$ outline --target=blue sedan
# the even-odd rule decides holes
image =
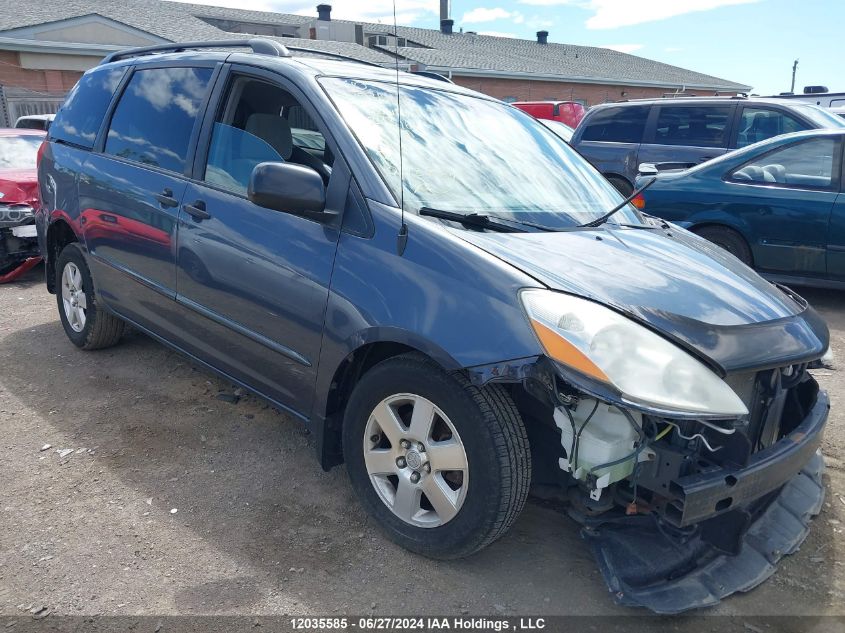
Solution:
[[[659,171],[657,181],[634,199],[634,204],[648,214],[662,218],[694,232],[724,248],[771,280],[802,285],[845,286],[845,197],[842,193],[843,179],[843,142],[845,130],[812,130],[772,138],[683,171]],[[637,185],[641,186],[656,170],[652,165],[642,165]]]

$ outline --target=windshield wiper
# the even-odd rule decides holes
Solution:
[[[628,204],[642,192],[653,184],[658,178],[654,177],[641,187],[635,191],[622,202],[608,212],[596,219],[581,225],[577,228],[590,228],[597,227],[603,224],[616,213]]]
[[[419,210],[419,215],[444,219],[470,226],[501,232],[527,232],[525,227],[529,227],[544,231],[556,231],[553,228],[525,221],[513,219],[495,215],[472,213],[467,214],[424,207]]]

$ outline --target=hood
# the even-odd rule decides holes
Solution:
[[[604,225],[600,229],[541,233],[504,233],[455,231],[465,240],[511,264],[550,288],[581,296],[615,308],[650,326],[694,352],[721,373],[780,366],[819,358],[827,349],[829,335],[824,322],[801,298],[768,282],[721,248],[683,229],[625,229]]]
[[[12,169],[8,170],[0,170],[0,203],[5,204],[27,204],[33,207],[37,200],[38,194],[37,171],[34,169]]]

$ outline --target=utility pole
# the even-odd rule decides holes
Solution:
[[[792,93],[794,93],[795,88],[795,84],[796,72],[799,61],[797,58],[794,62],[792,69],[792,79],[790,91]]]

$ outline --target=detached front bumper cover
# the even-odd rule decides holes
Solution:
[[[780,559],[796,551],[807,537],[812,518],[819,513],[824,499],[822,476],[824,465],[818,446],[828,414],[829,400],[825,392],[819,392],[816,403],[804,421],[790,434],[765,451],[743,471],[749,483],[745,484],[741,498],[748,500],[748,506],[782,484],[780,491],[770,493],[771,498],[765,507],[751,510],[748,523],[743,526],[736,555],[726,553],[703,541],[700,530],[675,531],[662,528],[653,517],[634,517],[631,522],[611,523],[583,531],[582,535],[590,543],[609,588],[618,603],[631,606],[642,606],[658,613],[679,613],[690,609],[711,606],[733,593],[749,591],[773,574]],[[737,514],[747,509],[733,504]],[[720,478],[723,486],[727,470]],[[705,493],[702,498],[712,499]]]

